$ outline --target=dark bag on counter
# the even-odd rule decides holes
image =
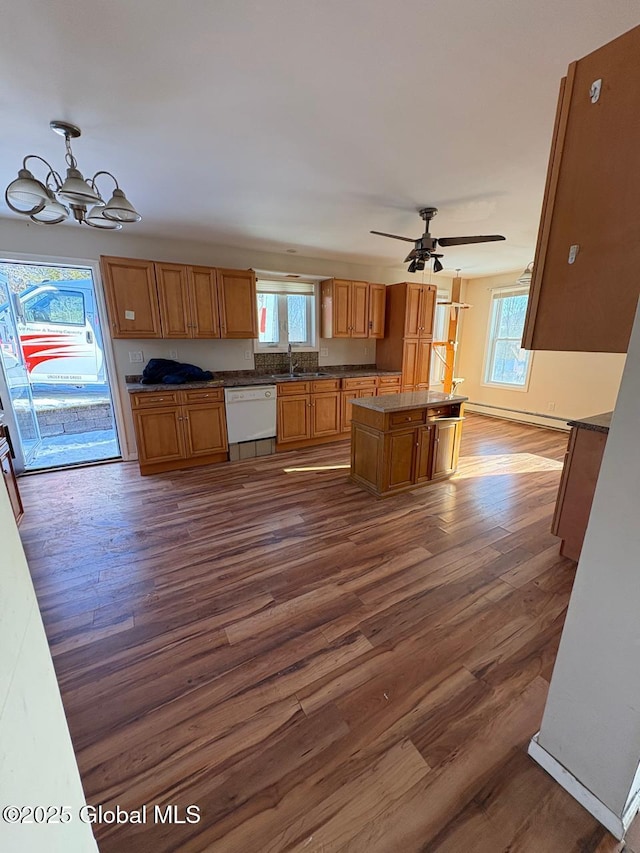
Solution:
[[[214,378],[214,374],[210,371],[206,371],[192,364],[182,363],[168,359],[151,359],[144,369],[141,384],[181,384],[193,381],[206,381]]]

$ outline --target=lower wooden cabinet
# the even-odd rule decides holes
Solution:
[[[336,439],[341,433],[341,409],[342,401],[339,379],[284,383],[278,386],[277,431],[277,440],[276,449],[290,449],[294,446],[306,446]]]
[[[573,426],[570,435],[557,500],[551,532],[563,540],[560,549],[560,554],[575,561],[579,560],[591,510],[593,499],[609,431],[600,431]]]
[[[18,487],[17,481],[13,467],[9,445],[3,433],[0,433],[0,465],[4,482],[6,486],[10,501],[16,521],[20,521],[24,513],[23,507]]]
[[[210,389],[168,392],[135,392],[131,396],[141,474],[149,474],[186,467],[228,461],[228,449],[225,407],[222,389]]]

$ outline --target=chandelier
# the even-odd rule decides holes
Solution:
[[[120,188],[116,179],[109,171],[98,171],[91,179],[85,179],[79,169],[71,148],[71,140],[80,137],[82,131],[77,126],[61,121],[50,121],[50,128],[65,139],[67,172],[65,180],[45,159],[37,155],[29,155],[25,157],[17,178],[8,185],[5,192],[6,203],[12,211],[27,216],[34,222],[47,225],[59,224],[66,220],[71,213],[79,223],[105,230],[120,230],[123,223],[139,222],[141,217]],[[106,203],[98,188],[97,180],[103,176],[110,178],[115,184],[110,200]],[[43,181],[38,180],[26,166],[29,160],[37,160],[44,164],[48,170]]]

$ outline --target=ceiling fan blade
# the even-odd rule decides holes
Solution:
[[[415,239],[397,235],[372,230],[370,233],[377,235],[405,241],[414,243],[417,242]]]
[[[470,244],[486,242],[501,241],[507,239],[501,235],[485,235],[483,236],[449,237],[439,238],[438,237],[437,242],[439,245],[444,247]]]

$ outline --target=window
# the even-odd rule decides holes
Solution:
[[[298,349],[315,349],[316,344],[315,321],[316,294],[314,284],[305,282],[288,282],[259,280],[257,283],[258,335],[257,349],[267,351],[285,351],[289,344]]]
[[[494,291],[492,295],[488,342],[486,354],[484,377],[485,384],[515,389],[525,390],[527,385],[531,358],[531,353],[521,348],[521,342],[529,294],[528,287],[522,288],[507,288]]]
[[[83,326],[85,322],[84,298],[82,293],[73,291],[60,291],[56,293],[46,293],[31,300],[26,300],[24,310],[26,320],[31,321],[65,325],[78,325]]]

